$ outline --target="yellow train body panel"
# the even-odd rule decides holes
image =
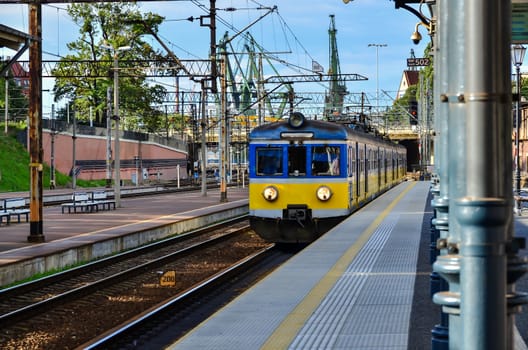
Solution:
[[[270,210],[285,209],[288,205],[297,204],[306,204],[311,210],[350,209],[349,188],[348,182],[344,181],[336,183],[326,183],[322,182],[314,183],[294,183],[290,182],[280,183],[275,182],[265,183],[250,183],[249,188],[249,196],[250,210]],[[316,198],[316,190],[323,185],[329,187],[332,192],[332,197],[327,201],[321,201]],[[279,192],[278,198],[272,202],[266,201],[262,195],[264,189],[269,186],[274,186]]]

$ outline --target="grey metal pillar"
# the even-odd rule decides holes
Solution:
[[[442,183],[440,197],[444,206],[447,201],[446,223],[450,227],[444,231],[441,231],[438,246],[441,252],[433,266],[434,271],[440,274],[449,284],[448,290],[436,293],[433,298],[436,303],[441,305],[444,312],[448,314],[449,334],[449,349],[462,349],[463,332],[460,317],[460,260],[458,248],[460,239],[459,228],[454,217],[453,202],[463,193],[466,183],[465,172],[466,156],[465,133],[466,129],[465,114],[465,106],[463,102],[465,61],[464,56],[465,46],[464,21],[467,13],[463,1],[449,0],[443,0],[439,9],[441,44],[440,48],[445,56],[441,67],[440,78],[441,82],[439,99],[442,122],[445,144],[441,151],[445,162],[443,170],[448,179],[447,183]]]
[[[447,60],[447,24],[447,0],[437,0],[433,8],[433,18],[436,22],[436,30],[433,34],[433,42],[432,53],[434,60],[434,71],[435,71],[433,88],[434,128],[435,132],[434,143],[434,163],[435,167],[431,190],[433,197],[432,206],[435,210],[432,226],[430,253],[431,265],[435,262],[440,252],[436,242],[440,239],[445,240],[448,234],[448,184],[449,178],[447,169],[448,161],[448,143],[447,104],[439,102],[442,91],[447,91],[447,73],[448,69]],[[435,325],[431,332],[431,350],[447,350],[449,343],[448,315],[441,311],[440,318],[440,323]],[[433,295],[439,292],[449,290],[447,283],[436,270],[430,274],[431,294]],[[443,254],[447,253],[443,248]]]
[[[507,278],[508,249],[512,238],[513,197],[512,192],[511,123],[510,47],[511,33],[511,2],[499,0],[483,2],[479,0],[465,0],[466,12],[465,25],[466,49],[464,59],[466,63],[464,100],[468,127],[466,134],[467,144],[467,165],[465,173],[467,180],[463,195],[457,198],[454,209],[457,222],[460,226],[461,237],[460,246],[460,283],[461,303],[460,307],[463,333],[462,348],[468,350],[513,349],[513,325],[509,324],[514,319],[507,316],[507,290],[514,290],[513,286],[508,287]]]

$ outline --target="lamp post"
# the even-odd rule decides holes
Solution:
[[[115,121],[115,126],[114,149],[115,157],[114,166],[115,170],[114,189],[114,197],[117,207],[121,207],[120,182],[120,148],[119,125],[119,88],[118,65],[118,55],[120,51],[126,51],[132,48],[129,46],[123,46],[116,48],[106,45],[101,45],[102,48],[112,51],[113,55],[113,62],[114,106],[114,114],[113,118]]]
[[[520,113],[521,91],[520,86],[521,82],[520,75],[520,66],[522,65],[526,49],[524,46],[518,44],[513,46],[511,50],[512,62],[516,69],[516,96],[517,94],[515,113],[515,174],[514,178],[515,188],[515,195],[518,196],[520,195],[520,184],[521,180],[520,173],[520,155],[519,142],[520,120],[521,122]],[[518,211],[520,210],[520,201],[516,200],[515,205],[515,210]]]
[[[377,111],[377,116],[379,119],[379,48],[382,47],[387,47],[387,44],[368,44],[368,47],[375,47],[376,49],[376,90]]]

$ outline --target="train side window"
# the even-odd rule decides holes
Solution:
[[[314,146],[312,152],[312,175],[317,176],[336,176],[340,175],[340,162],[339,158],[340,154],[340,148],[337,146]]]
[[[306,176],[306,156],[307,148],[304,146],[290,146],[288,149],[288,176]]]
[[[278,148],[273,148],[264,147],[260,148],[256,148],[256,161],[257,159],[256,170],[257,176],[278,176],[283,174],[282,163],[282,149]]]

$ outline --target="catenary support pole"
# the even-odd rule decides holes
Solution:
[[[43,159],[42,136],[42,101],[41,97],[42,77],[42,44],[41,40],[42,34],[41,30],[42,26],[42,12],[41,5],[38,1],[29,5],[29,33],[32,37],[29,49],[30,73],[29,121],[29,128],[30,174],[30,233],[27,238],[28,242],[45,242],[43,230]]]
[[[112,122],[112,88],[108,87],[106,96],[107,102],[106,125],[106,130],[107,134],[106,141],[106,175],[105,173],[106,185],[105,183],[106,188],[111,188],[112,176],[112,146],[111,142]]]
[[[114,149],[114,166],[115,170],[114,183],[114,198],[116,203],[116,207],[121,207],[121,179],[120,172],[121,174],[120,159],[120,122],[119,99],[119,87],[118,64],[118,55],[117,50],[114,49],[113,57],[113,68],[114,90],[114,116],[115,126]]]

